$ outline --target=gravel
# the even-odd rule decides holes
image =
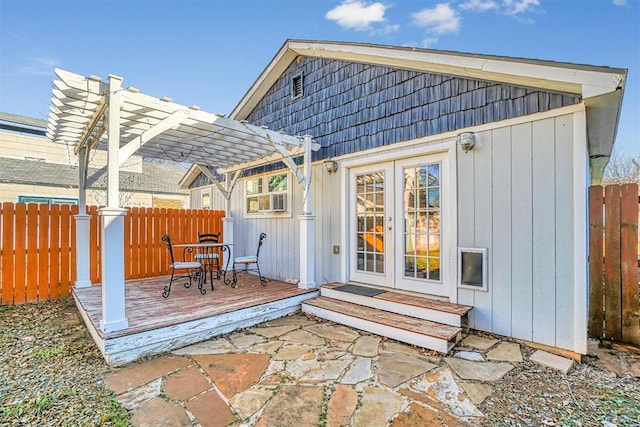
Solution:
[[[130,414],[115,400],[114,396],[104,385],[102,379],[110,370],[87,331],[71,297],[40,303],[0,307],[0,426],[130,426]],[[587,363],[576,365],[566,375],[527,360],[533,349],[521,345],[525,361],[511,371],[500,381],[490,384],[494,392],[478,408],[486,415],[481,424],[491,426],[640,426],[640,380],[628,374],[621,377],[596,365],[597,359],[586,357]],[[628,358],[636,356],[619,353],[618,358],[623,369]]]
[[[68,297],[58,300],[11,306],[0,306],[0,426],[129,426],[129,414],[115,399],[113,395],[102,383],[102,378],[110,370],[87,331],[79,316],[72,298]]]

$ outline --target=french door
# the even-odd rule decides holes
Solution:
[[[447,193],[448,165],[446,154],[437,154],[424,157],[399,160],[350,169],[349,174],[350,213],[349,224],[350,249],[349,256],[349,279],[355,281],[436,295],[448,296],[450,292],[448,249],[449,210],[443,200]]]

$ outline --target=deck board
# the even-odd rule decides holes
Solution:
[[[178,282],[173,284],[170,296],[166,299],[161,296],[162,290],[169,280],[169,276],[129,281],[125,282],[125,306],[129,327],[124,330],[103,334],[99,327],[102,314],[101,295],[101,284],[87,288],[74,290],[75,296],[101,338],[108,339],[130,335],[240,310],[318,291],[314,289],[299,289],[296,285],[272,280],[265,287],[261,286],[257,277],[250,275],[241,275],[237,288],[224,285],[221,280],[214,280],[215,291],[211,291],[209,284],[205,285],[207,290],[206,295],[201,295],[195,284],[188,289]]]

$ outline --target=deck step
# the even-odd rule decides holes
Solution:
[[[457,327],[464,327],[468,325],[468,314],[474,307],[440,301],[414,295],[356,285],[350,287],[355,288],[361,288],[381,291],[377,295],[369,296],[338,290],[344,284],[329,284],[321,287],[321,296],[327,297],[356,304],[426,320]]]
[[[461,328],[390,312],[353,303],[320,296],[303,302],[302,307],[303,312],[311,314],[321,318],[414,345],[446,353],[461,339],[462,333]]]

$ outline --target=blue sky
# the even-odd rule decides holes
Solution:
[[[346,1],[302,0],[171,1],[167,0],[126,1],[0,0],[0,111],[47,119],[55,67],[84,75],[96,75],[105,79],[109,73],[124,77],[124,85],[137,87],[145,93],[159,97],[167,96],[179,103],[200,106],[203,110],[229,114],[287,38],[357,42],[420,47],[476,53],[532,58],[624,68],[629,72],[616,145],[619,151],[633,155],[640,153],[640,0],[462,0],[436,1],[398,0],[382,1],[350,0]]]

